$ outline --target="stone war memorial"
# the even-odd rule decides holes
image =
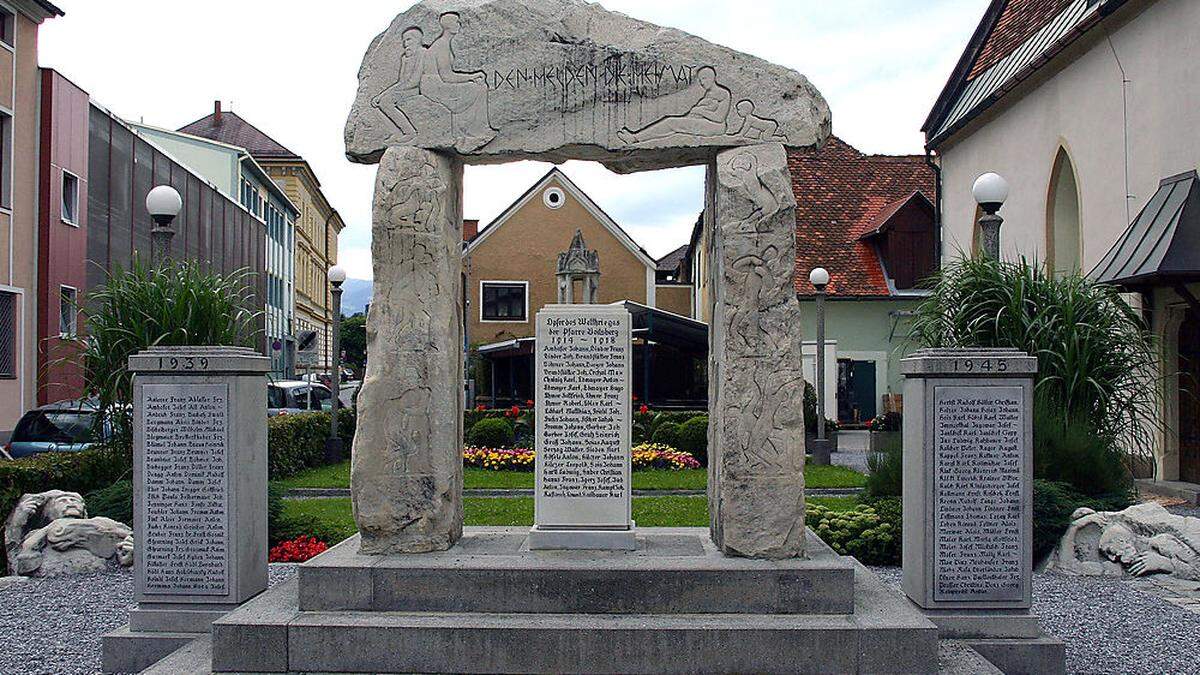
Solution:
[[[358,534],[300,566],[297,578],[259,595],[212,624],[212,669],[216,672],[937,672],[938,629],[920,610],[851,558],[838,556],[805,526],[801,337],[794,282],[796,214],[785,148],[817,148],[830,136],[830,109],[803,75],[672,29],[655,26],[580,0],[424,0],[398,16],[371,44],[358,73],[358,91],[344,131],[349,159],[378,165],[372,226],[375,293],[367,328],[369,363],[358,401],[358,426],[352,452],[351,493]],[[534,528],[464,528],[462,448],[463,365],[461,243],[464,165],[522,160],[594,160],[620,173],[689,165],[707,166],[704,224],[710,293],[709,528],[636,528],[629,509],[629,316],[616,306],[564,304],[548,307],[538,316],[536,516]]]

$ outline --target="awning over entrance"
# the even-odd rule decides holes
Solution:
[[[1195,170],[1162,180],[1158,190],[1111,249],[1089,275],[1093,280],[1134,289],[1158,286],[1177,286],[1200,279],[1200,177]]]

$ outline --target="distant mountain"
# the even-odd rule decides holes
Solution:
[[[373,281],[358,279],[348,279],[343,283],[342,312],[344,316],[351,316],[365,311],[366,305],[370,303],[373,295]]]

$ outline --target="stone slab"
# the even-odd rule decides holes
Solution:
[[[1065,645],[1062,640],[1044,635],[1033,639],[971,639],[963,641],[994,665],[1006,675],[1061,675],[1066,672],[1065,659]]]
[[[1177,481],[1172,481],[1148,479],[1137,479],[1137,484],[1140,491],[1169,498],[1185,500],[1188,504],[1200,506],[1200,484]]]
[[[212,675],[212,643],[210,635],[206,634],[196,638],[146,669],[142,671],[142,675]]]
[[[141,605],[130,611],[130,628],[134,631],[165,632],[185,632],[208,633],[212,623],[237,607],[231,606],[214,609],[207,607],[157,607]]]
[[[940,637],[946,639],[996,638],[1007,639],[1029,639],[1038,638],[1042,633],[1037,617],[1025,610],[923,610],[926,617],[938,627]]]
[[[794,147],[816,147],[829,136],[830,110],[818,91],[799,73],[675,30],[645,22],[582,0],[424,0],[397,17],[372,43],[359,70],[358,93],[345,128],[346,153],[353,161],[376,162],[387,147],[408,146],[457,153],[476,163],[537,159],[558,163],[570,159],[599,161],[618,173],[708,162],[722,148],[776,141]]]
[[[967,644],[960,640],[939,640],[938,649],[938,669],[939,675],[1002,675],[1002,671]]]
[[[353,537],[299,567],[300,607],[307,611],[368,610],[375,611],[605,613],[728,613],[831,614],[853,612],[853,561],[836,555],[815,537],[806,557],[774,562],[721,555],[702,528],[645,528],[638,531],[636,551],[533,551],[526,545],[527,530],[516,528],[468,528],[462,540],[450,551],[419,555],[361,556]]]
[[[541,528],[534,526],[529,531],[528,546],[532,550],[637,550],[636,529],[632,527],[626,530],[578,529],[565,529]]]
[[[606,614],[584,613],[300,611],[297,583],[281,584],[214,624],[213,641],[215,672],[788,672],[937,673],[937,629],[921,613],[862,566],[846,558],[853,571],[853,612],[833,614]],[[512,539],[502,531],[491,533],[495,542],[481,547],[507,549]],[[674,540],[664,545],[685,559],[691,547]],[[555,557],[587,558],[582,552],[555,552]],[[708,593],[723,586],[716,580],[702,583]],[[256,641],[251,638],[265,626],[269,639]],[[812,536],[810,551],[827,551]],[[672,538],[693,528],[669,528]],[[766,566],[783,564],[779,562],[739,560]],[[287,634],[286,645],[278,639],[280,628]],[[452,551],[437,555],[453,560]],[[462,541],[469,546],[471,530]],[[476,561],[490,556],[468,556]]]
[[[201,633],[138,632],[131,629],[126,625],[102,636],[102,668],[104,673],[139,673],[199,637]]]

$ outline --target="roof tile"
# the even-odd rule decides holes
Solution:
[[[302,158],[233,112],[229,111],[221,111],[219,118],[215,112],[178,129],[181,132],[244,148],[256,159],[291,159],[298,160]]]

